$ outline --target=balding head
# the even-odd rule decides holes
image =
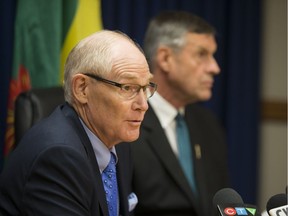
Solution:
[[[102,30],[95,33],[85,38],[78,43],[71,51],[67,58],[64,70],[64,86],[65,98],[67,102],[72,103],[72,95],[71,82],[72,78],[75,74],[82,73],[88,73],[86,72],[97,74],[100,76],[102,76],[110,72],[113,66],[114,60],[121,56],[125,49],[125,44],[133,47],[143,53],[140,47],[124,33],[120,32],[106,30]],[[116,51],[112,51],[118,48],[122,49],[122,52]]]

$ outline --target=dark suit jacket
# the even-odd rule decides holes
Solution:
[[[0,215],[49,215],[53,216],[60,215],[71,215],[91,216],[108,215],[108,211],[101,176],[95,155],[92,146],[76,113],[68,104],[66,104],[57,108],[49,117],[33,127],[24,137],[20,143],[11,155],[0,177]],[[117,155],[118,155],[117,173],[119,193],[120,211],[120,215],[128,216],[128,196],[131,192],[131,186],[132,168],[130,158],[131,154],[129,145],[116,146]]]
[[[138,197],[139,202],[135,211],[135,215],[141,215],[158,216],[162,215],[169,216],[193,215],[204,216],[212,216],[213,206],[212,202],[214,194],[220,189],[228,186],[228,179],[226,147],[223,131],[216,119],[208,110],[198,105],[191,105],[186,108],[185,116],[191,135],[191,142],[194,159],[195,172],[198,189],[198,199],[195,198],[190,188],[178,161],[170,146],[158,119],[151,107],[146,113],[144,121],[141,127],[141,131],[140,138],[135,142],[131,144],[135,167],[134,170],[133,190]]]

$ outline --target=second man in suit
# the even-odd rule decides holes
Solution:
[[[154,76],[153,80],[158,84],[158,91],[149,101],[149,107],[141,127],[140,138],[131,146],[134,159],[134,172],[133,189],[139,198],[139,202],[136,208],[136,215],[158,216],[162,215],[169,216],[213,216],[212,200],[215,193],[220,189],[228,186],[228,178],[226,146],[224,133],[216,118],[208,109],[196,104],[196,102],[209,100],[212,95],[212,88],[215,76],[220,73],[220,69],[214,57],[217,47],[214,28],[201,18],[188,12],[174,11],[164,11],[152,19],[146,32],[144,43],[144,51],[150,67],[150,71]],[[184,122],[187,126],[188,136],[177,131],[179,116],[184,118]],[[187,141],[182,141],[185,136]],[[183,144],[188,142],[188,146]]]

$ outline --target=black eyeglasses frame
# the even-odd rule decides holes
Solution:
[[[144,89],[148,86],[152,87],[154,90],[148,98],[152,97],[155,92],[156,92],[157,88],[157,84],[152,82],[149,82],[149,84],[145,86],[143,86],[136,84],[132,84],[129,83],[123,84],[106,79],[103,78],[94,74],[88,73],[83,73],[83,74],[96,80],[102,82],[115,86],[121,89],[123,89],[123,86],[131,84],[130,85],[136,85],[140,87],[139,90],[140,92],[140,89]]]

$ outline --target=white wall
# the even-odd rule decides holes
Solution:
[[[261,74],[262,80],[262,101],[287,101],[287,0],[263,0],[262,45],[262,67]],[[261,130],[260,141],[260,152],[259,183],[259,195],[258,193],[259,201],[258,206],[259,210],[265,210],[267,201],[275,194],[284,193],[287,185],[287,121],[265,120],[261,122],[260,132]]]

